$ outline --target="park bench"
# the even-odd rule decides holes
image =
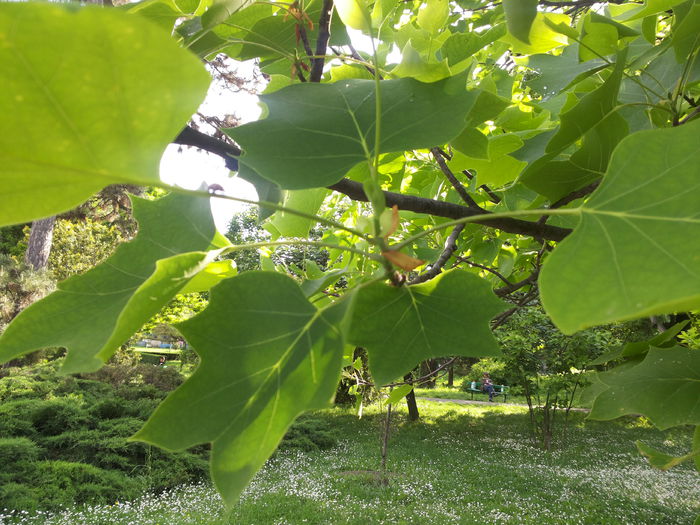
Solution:
[[[474,393],[480,393],[488,396],[488,393],[482,390],[482,382],[472,381],[466,390],[468,392],[471,394],[471,399],[474,400]],[[494,389],[494,396],[503,396],[504,403],[507,399],[508,391],[509,386],[505,385],[493,385]]]

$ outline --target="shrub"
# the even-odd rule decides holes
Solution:
[[[140,491],[140,484],[135,480],[130,479],[122,473],[106,470],[87,464],[62,461],[41,461],[36,463],[36,467],[32,473],[30,481],[41,507],[45,509],[52,509],[86,503],[91,504],[116,501],[120,499],[128,499],[136,497]]]
[[[64,397],[47,401],[43,401],[30,416],[34,428],[41,434],[46,436],[57,435],[69,430],[73,430],[87,425],[91,418],[89,417],[84,408],[81,400],[73,397]]]
[[[168,367],[144,365],[139,365],[136,369],[141,376],[143,383],[152,385],[161,390],[169,392],[173,390],[182,384],[184,379],[177,369],[173,367]]]
[[[492,358],[485,358],[480,360],[472,366],[470,371],[466,378],[469,382],[474,381],[481,381],[484,373],[488,373],[494,384],[508,384],[506,373],[506,366],[504,362],[500,360]]]
[[[290,428],[281,442],[279,448],[282,449],[299,449],[305,451],[325,450],[331,448],[336,445],[338,438],[336,434],[331,430],[327,422],[323,420],[314,418],[299,418]]]
[[[0,438],[0,465],[2,465],[3,471],[9,471],[11,466],[15,466],[18,462],[27,462],[36,461],[43,450],[35,443],[26,437],[15,437],[13,438]]]
[[[37,510],[39,502],[35,490],[31,487],[24,484],[13,482],[0,484],[0,508],[32,511]]]
[[[90,409],[90,413],[96,418],[101,419],[116,419],[124,417],[128,411],[125,400],[114,397],[110,397],[96,402]]]
[[[40,400],[32,399],[21,399],[23,400],[12,401],[0,404],[0,435],[8,437],[17,436],[23,436],[30,437],[35,436],[37,432],[30,417],[44,402]]]

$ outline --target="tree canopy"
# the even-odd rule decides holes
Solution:
[[[320,0],[285,2],[238,0],[147,0],[113,7],[4,2],[0,12],[0,226],[22,223],[69,210],[112,184],[167,187],[172,193],[154,202],[133,198],[139,234],[96,268],[60,283],[56,292],[23,311],[0,337],[0,361],[48,346],[67,347],[64,372],[93,371],[178,293],[211,291],[208,309],[177,327],[202,358],[198,371],[163,403],[134,438],[173,450],[211,441],[213,479],[228,504],[232,504],[300,412],[325,405],[333,395],[348,348],[365,347],[374,381],[383,385],[401,377],[422,359],[441,356],[489,356],[501,352],[490,330],[538,294],[549,318],[566,334],[606,323],[700,308],[700,209],[697,190],[700,177],[700,4],[694,0],[612,1],[484,0]],[[593,415],[602,419],[642,412],[661,426],[700,423],[700,352],[654,340],[612,357],[626,365],[600,376]],[[234,195],[169,187],[159,180],[158,161],[171,142],[197,147],[223,157],[232,173],[255,184],[271,238],[235,246],[214,229],[209,198],[241,200]],[[237,60],[254,60],[269,81],[262,96],[262,119],[223,131],[231,140],[211,137],[186,124],[206,95],[210,79],[204,64],[222,55]],[[326,268],[310,265],[292,277],[264,257],[262,271],[222,271],[221,256],[256,247],[266,254],[280,246],[308,246],[328,252]],[[675,410],[664,413],[670,397]],[[308,236],[315,223],[321,234]]]

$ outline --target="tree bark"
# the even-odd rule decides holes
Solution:
[[[416,401],[415,393],[413,389],[406,397],[406,401],[408,412],[408,417],[409,421],[416,421],[420,419],[420,416]],[[413,378],[410,373],[404,376],[404,381],[409,381]]]
[[[454,365],[450,365],[448,369],[448,375],[447,386],[449,387],[453,387],[454,385]]]
[[[48,261],[51,249],[54,228],[56,217],[52,216],[47,218],[34,221],[32,224],[28,246],[25,255],[25,262],[35,270],[40,270],[45,269],[48,265]]]

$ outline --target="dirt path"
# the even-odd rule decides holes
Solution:
[[[507,406],[527,408],[526,404],[503,403],[474,400],[452,399],[439,398],[416,396],[416,400],[423,400],[437,402],[445,402],[454,403],[462,405],[484,405]],[[569,410],[579,412],[588,412],[591,410],[584,408],[578,408],[574,407]]]

